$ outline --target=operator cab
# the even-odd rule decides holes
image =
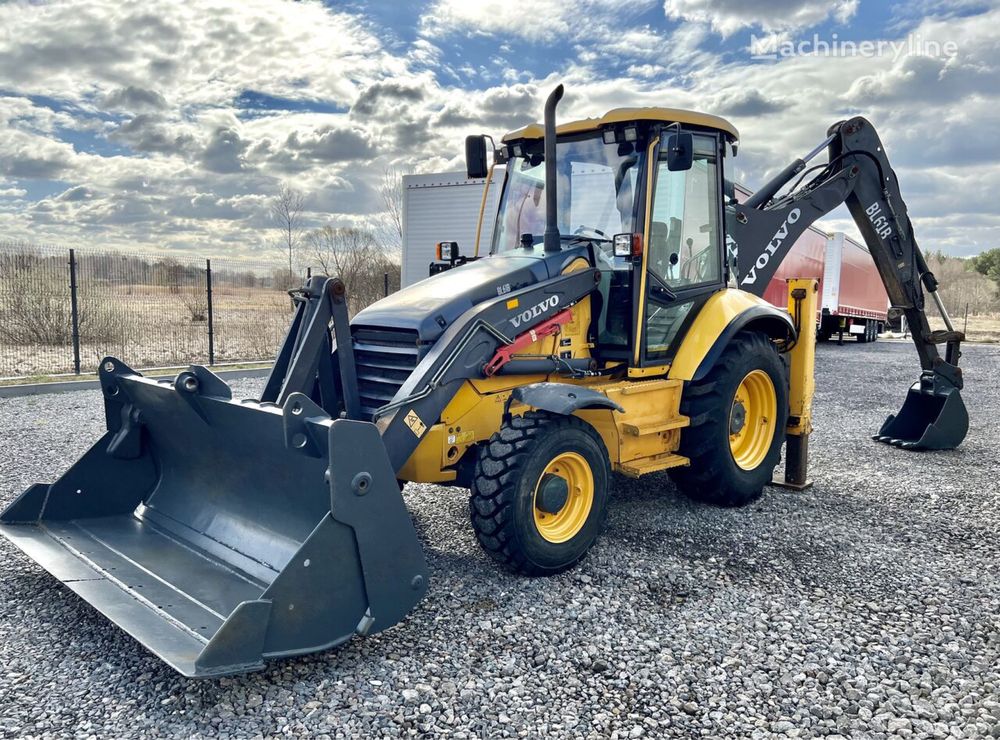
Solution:
[[[722,118],[694,112],[659,108],[613,109],[602,117],[561,124],[556,130],[558,227],[563,250],[584,245],[590,249],[602,278],[594,303],[599,360],[627,362],[632,367],[669,363],[700,304],[727,284],[728,272],[725,250],[722,160],[726,143],[736,146],[737,130]],[[494,160],[507,168],[490,252],[492,256],[541,251],[546,220],[544,134],[542,125],[532,124],[504,136]]]

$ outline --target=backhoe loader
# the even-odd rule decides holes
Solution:
[[[786,479],[804,485],[812,378],[814,281],[792,281],[788,312],[759,297],[794,240],[818,217],[845,202],[864,236],[894,307],[910,325],[922,370],[898,415],[888,417],[875,438],[911,450],[955,448],[968,431],[958,362],[963,335],[952,328],[917,244],[894,174],[873,126],[862,117],[836,123],[818,148],[786,168],[741,205],[723,176],[727,153],[735,155],[739,133],[730,122],[711,115],[667,108],[628,108],[556,126],[560,85],[546,101],[544,120],[505,135],[488,168],[487,137],[473,136],[465,142],[469,175],[482,177],[497,163],[507,167],[490,253],[462,258],[454,244],[443,250],[454,266],[348,317],[344,284],[335,277],[313,277],[292,293],[297,311],[259,400],[236,400],[223,380],[197,365],[168,382],[145,378],[114,357],[99,366],[108,432],[55,483],[30,486],[0,516],[0,533],[173,668],[186,676],[212,676],[261,668],[265,660],[316,651],[391,627],[411,611],[428,588],[428,568],[400,489],[405,480],[469,487],[471,526],[488,555],[520,574],[561,573],[582,559],[603,528],[613,473],[636,477],[666,470],[682,493],[715,505],[736,506],[755,500],[770,481],[787,438]],[[931,332],[924,311],[925,291],[936,300],[949,329]],[[806,165],[825,150],[825,164]]]

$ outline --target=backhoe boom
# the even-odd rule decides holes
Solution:
[[[844,202],[857,224],[880,275],[894,310],[905,316],[920,360],[923,375],[913,388],[908,403],[897,417],[890,417],[876,438],[905,447],[941,449],[957,446],[967,431],[968,416],[958,394],[964,382],[958,364],[963,333],[955,331],[937,292],[937,282],[918,247],[896,177],[873,125],[859,116],[831,126],[825,145],[829,155],[828,163],[807,168],[807,164],[824,146],[793,162],[744,203],[727,207],[727,233],[736,252],[739,287],[761,297],[792,245],[812,223]],[[924,290],[931,294],[946,325],[946,330],[931,331],[926,315]],[[778,192],[797,175],[799,179],[785,195]],[[940,344],[946,344],[945,358],[937,351]],[[925,432],[918,429],[932,415]],[[812,171],[816,175],[800,186]]]

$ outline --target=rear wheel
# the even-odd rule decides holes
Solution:
[[[787,418],[788,394],[785,367],[774,345],[765,334],[757,332],[741,332],[730,343],[713,368],[703,380],[689,383],[682,400],[681,411],[691,419],[690,426],[682,431],[679,452],[690,459],[690,465],[673,469],[670,474],[680,490],[693,498],[722,506],[741,506],[758,498],[769,481],[778,462]]]
[[[470,514],[476,536],[484,550],[494,559],[517,572],[529,575],[544,575],[558,573],[572,566],[586,554],[604,527],[611,470],[607,450],[599,434],[579,418],[534,411],[506,422],[481,450],[476,466],[471,489]]]
[[[856,338],[859,343],[868,343],[871,339],[871,322],[865,319],[864,324],[864,329],[863,333],[856,335]]]

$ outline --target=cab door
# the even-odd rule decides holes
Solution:
[[[638,300],[637,333],[633,361],[634,366],[660,365],[669,362],[695,315],[708,297],[725,286],[725,263],[723,257],[721,182],[722,143],[717,135],[697,133],[693,135],[692,161],[689,169],[670,170],[667,163],[670,133],[661,133],[662,145],[652,147],[646,192],[648,198],[644,228],[644,255]]]

